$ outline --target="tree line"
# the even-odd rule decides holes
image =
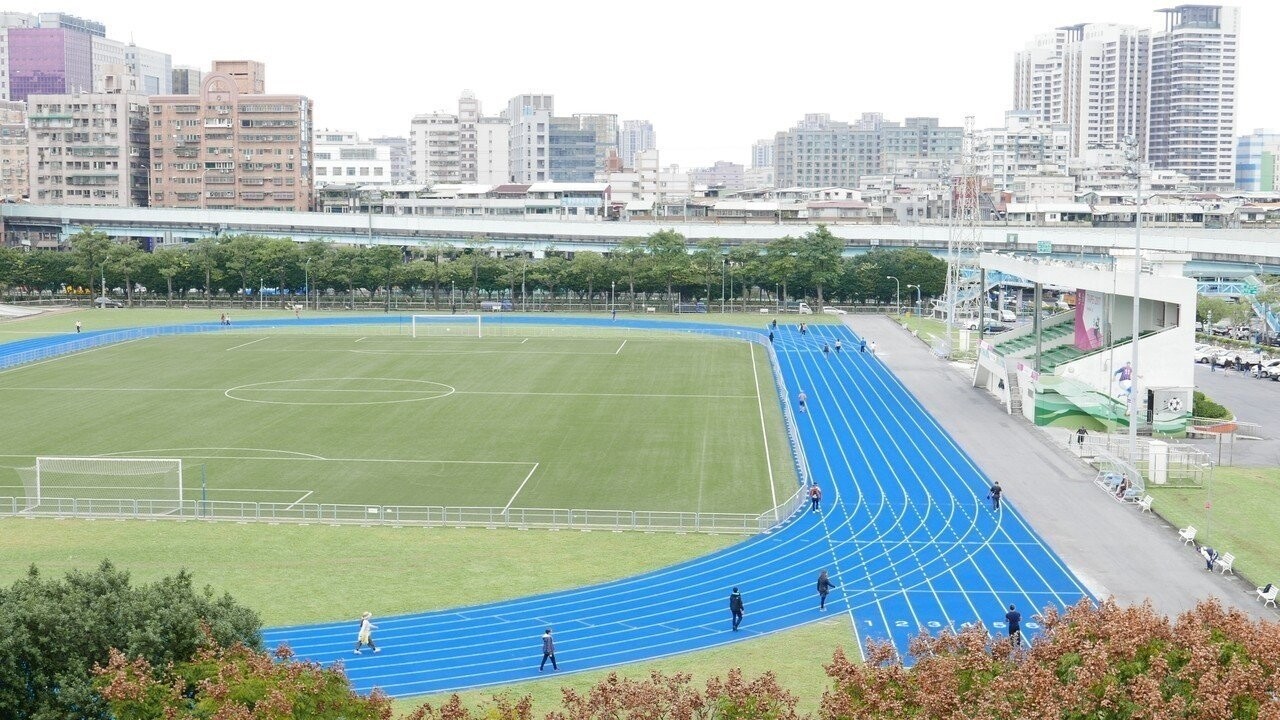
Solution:
[[[289,303],[309,292],[349,298],[406,294],[423,297],[438,306],[456,302],[473,305],[485,299],[520,299],[533,296],[601,306],[616,297],[618,307],[632,308],[648,299],[759,302],[809,298],[819,304],[912,304],[917,296],[924,301],[944,293],[946,263],[921,249],[875,250],[851,258],[843,255],[844,243],[821,226],[805,235],[760,243],[729,244],[714,238],[692,243],[673,230],[625,240],[607,254],[588,250],[546,250],[545,257],[533,258],[531,253],[495,248],[479,237],[472,246],[358,246],[244,235],[209,238],[148,253],[131,244],[117,242],[101,231],[85,227],[71,237],[70,252],[0,248],[0,291],[10,295],[73,292],[101,294],[103,285],[132,304],[143,287],[146,297],[174,303],[207,302],[219,296],[256,293],[266,287]]]

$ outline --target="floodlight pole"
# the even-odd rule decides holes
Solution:
[[[1138,460],[1138,440],[1137,433],[1139,393],[1138,381],[1139,377],[1140,301],[1140,287],[1142,263],[1141,250],[1142,176],[1142,165],[1136,138],[1131,135],[1126,137],[1126,142],[1132,173],[1135,178],[1136,195],[1134,263],[1131,354],[1131,374],[1129,390],[1129,446],[1130,462],[1136,467]]]
[[[309,291],[309,264],[312,258],[307,258],[304,264],[304,307],[309,307],[309,302],[310,298]]]
[[[895,304],[897,311],[897,315],[901,315],[900,291],[901,287],[899,279],[894,276],[886,276],[886,279],[894,280],[895,284]]]

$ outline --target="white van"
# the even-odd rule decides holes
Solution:
[[[1017,321],[1017,315],[1013,310],[1007,309],[996,310],[988,307],[984,312],[984,317],[989,321],[1008,323],[1012,323]]]
[[[800,302],[797,306],[797,310],[798,314],[805,315],[809,315],[813,313],[810,307],[804,302]]]

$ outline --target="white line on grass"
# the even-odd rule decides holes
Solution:
[[[267,336],[260,338],[225,349],[229,351],[241,348],[270,338],[270,336]]]
[[[770,489],[773,500],[772,506],[776,508],[778,504],[769,448],[766,422],[763,412],[763,403],[760,391],[760,383],[754,351],[754,344],[748,343],[747,346],[751,354],[753,373],[756,390],[756,396],[761,424],[765,458],[768,472]]]
[[[535,463],[522,482],[503,509],[503,515],[507,512],[516,498],[532,475],[538,468],[538,463]]]
[[[615,352],[614,354],[616,355],[620,354],[627,341],[627,340],[624,339],[621,344]]]
[[[360,337],[355,340],[355,342],[360,342],[366,339],[366,337]]]
[[[669,399],[674,398],[703,399],[752,399],[752,395],[685,394],[633,393],[582,393],[560,392],[527,392],[505,391],[458,391],[454,394],[494,395],[511,396],[515,395],[530,396],[570,397],[621,397]]]
[[[285,511],[291,510],[297,505],[302,502],[315,491],[307,491],[304,495],[294,502],[285,508]]]

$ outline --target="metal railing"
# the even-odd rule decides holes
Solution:
[[[549,529],[746,534],[765,533],[778,523],[776,516],[788,517],[803,504],[803,493],[799,490],[777,508],[761,514],[581,509],[370,505],[342,504],[140,499],[0,497],[0,517],[91,518],[114,518],[187,521],[192,520],[267,523],[307,523],[439,527],[471,527],[529,529]]]

